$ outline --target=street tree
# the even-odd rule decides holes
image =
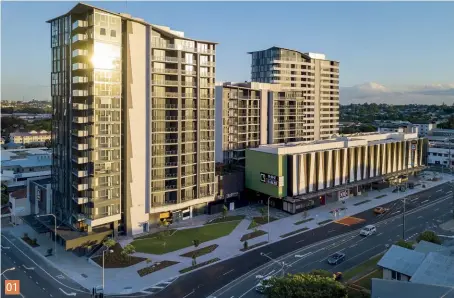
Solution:
[[[402,246],[401,247],[413,250],[413,244],[404,240],[400,240],[396,242],[397,247],[398,246]]]
[[[121,253],[124,257],[126,257],[130,258],[130,255],[133,253],[135,253],[135,247],[131,244],[127,244],[123,249]]]
[[[225,219],[227,215],[228,211],[228,209],[224,204],[222,212],[223,219]]]
[[[199,239],[195,239],[194,241],[193,239],[193,244],[196,249],[199,245],[200,243],[200,240]]]
[[[310,274],[293,274],[295,275],[288,274],[287,276],[281,277],[274,277],[264,282],[265,285],[270,285],[266,288],[265,292],[268,298],[280,298],[284,297],[289,298],[347,298],[347,290],[344,285],[334,280],[332,276],[328,277]]]
[[[423,232],[417,236],[417,242],[419,242],[422,240],[429,242],[431,242],[437,244],[441,244],[442,242],[441,240],[435,232],[431,231],[425,231]]]
[[[259,208],[259,211],[262,217],[262,219],[264,219],[267,213],[267,211],[265,207],[261,207],[263,208]]]

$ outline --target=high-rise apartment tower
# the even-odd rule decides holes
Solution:
[[[167,27],[150,24],[141,19],[125,14],[112,13],[89,5],[79,3],[67,13],[49,21],[51,25],[53,119],[52,123],[53,161],[52,165],[54,209],[57,217],[75,229],[90,232],[102,227],[123,231],[131,235],[148,231],[149,224],[164,218],[187,218],[202,210],[215,197],[214,116],[215,43],[185,38],[183,32],[174,31]]]
[[[304,53],[294,50],[277,47],[272,47],[266,50],[251,52],[252,60],[251,80],[255,82],[272,83],[279,83],[284,91],[296,91],[303,92],[304,100],[304,121],[297,125],[297,131],[303,131],[304,139],[308,141],[328,138],[338,133],[339,111],[339,62],[327,60],[324,54],[308,53]]]

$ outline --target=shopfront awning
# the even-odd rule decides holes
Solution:
[[[108,236],[112,234],[112,230],[107,228],[88,233],[75,230],[58,220],[57,221],[57,234],[58,238],[62,239],[64,243],[65,250],[72,250],[85,247],[92,246],[99,244]],[[27,215],[29,216],[20,217],[37,232],[40,233],[55,233],[55,220],[52,216],[46,217],[36,217],[36,215]]]

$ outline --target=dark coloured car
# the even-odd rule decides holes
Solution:
[[[328,263],[332,265],[336,265],[342,263],[345,259],[345,254],[343,253],[338,252],[334,254],[327,259]]]

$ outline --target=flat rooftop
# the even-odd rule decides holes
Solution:
[[[329,150],[361,146],[390,143],[392,142],[406,140],[418,139],[418,133],[404,133],[400,132],[386,133],[371,132],[373,133],[354,134],[335,137],[328,139],[306,142],[298,142],[262,145],[256,148],[248,149],[255,151],[270,153],[282,155],[303,153],[308,152]]]

